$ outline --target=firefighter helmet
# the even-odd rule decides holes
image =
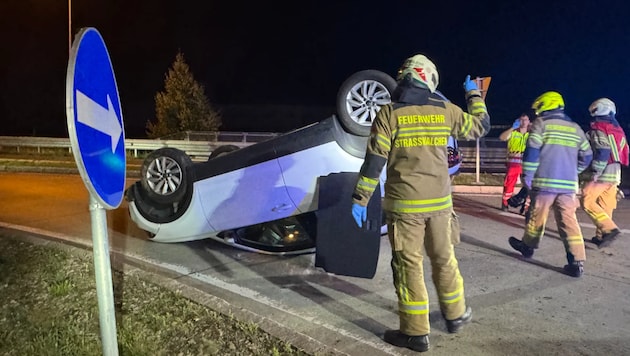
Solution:
[[[412,83],[428,88],[430,92],[434,92],[438,86],[439,80],[438,72],[434,63],[425,56],[420,54],[417,54],[405,60],[398,72],[397,77],[398,82],[408,76],[412,79]]]
[[[543,112],[556,109],[564,109],[565,104],[563,99],[561,95],[557,92],[553,91],[549,91],[542,94],[537,98],[533,101],[532,108],[537,116]]]
[[[616,113],[616,108],[615,103],[611,100],[607,98],[601,98],[594,101],[589,107],[589,111],[592,117],[598,116],[602,116],[615,115]]]

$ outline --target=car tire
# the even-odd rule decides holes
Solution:
[[[369,69],[357,72],[346,79],[342,84],[337,94],[337,114],[340,122],[347,131],[352,134],[365,137],[369,136],[371,125],[382,105],[390,104],[392,94],[398,84],[392,77],[381,71]]]
[[[144,161],[141,170],[141,184],[149,199],[159,204],[172,204],[180,202],[185,196],[190,184],[190,180],[188,168],[193,164],[190,158],[185,152],[178,149],[172,148],[161,148],[150,153]]]
[[[218,147],[212,151],[208,158],[208,162],[209,161],[215,158],[226,154],[235,151],[239,149],[239,147],[235,145],[223,145]]]

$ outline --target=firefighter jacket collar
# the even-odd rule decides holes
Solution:
[[[611,124],[615,126],[620,126],[619,122],[616,120],[614,116],[610,115],[611,116],[596,116],[592,118],[591,124],[593,124],[599,122],[607,123]]]
[[[573,121],[570,117],[565,114],[563,109],[556,109],[552,110],[546,111],[540,115],[538,117],[544,121],[554,119],[558,119],[573,122]]]
[[[417,105],[423,105],[428,103],[429,96],[431,94],[429,90],[424,88],[420,88],[409,83],[403,80],[399,82],[399,84],[392,94],[392,101],[402,103]]]

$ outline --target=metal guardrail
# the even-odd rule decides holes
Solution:
[[[215,137],[216,141],[177,140],[141,139],[125,139],[125,145],[128,155],[136,157],[143,153],[147,153],[163,147],[171,147],[183,150],[195,161],[205,161],[214,149],[220,146],[228,144],[242,148],[278,135],[271,134],[255,136],[251,134],[247,135],[240,133],[224,133]],[[477,141],[459,141],[460,150],[463,156],[462,171],[467,173],[476,172],[478,166],[481,173],[500,173],[505,172],[505,157],[506,143],[494,138],[484,138],[480,140],[479,154],[477,154]],[[36,149],[38,153],[51,148],[72,150],[69,138],[32,137],[28,136],[0,136],[0,147],[14,149],[19,153],[24,148]],[[253,137],[257,137],[251,142],[246,142]],[[229,137],[233,141],[227,140]]]
[[[480,148],[480,159],[479,166],[481,171],[485,173],[504,173],[506,169],[506,148]],[[476,149],[473,147],[462,147],[460,150],[463,157],[461,168],[465,173],[474,172],[477,166],[476,153]]]
[[[180,149],[187,153],[194,160],[207,160],[211,152],[219,146],[228,144],[236,146],[240,148],[254,144],[257,142],[236,141],[200,141],[178,140],[135,139],[129,139],[125,138],[125,148],[128,154],[134,157],[138,157],[142,153],[150,152],[165,147],[171,147]],[[32,137],[28,136],[0,136],[0,147],[14,149],[19,153],[25,148],[34,149],[39,153],[46,149],[66,149],[70,152],[73,152],[69,138]]]

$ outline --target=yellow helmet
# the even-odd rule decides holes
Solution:
[[[561,95],[557,92],[553,91],[549,91],[544,93],[534,100],[532,107],[536,115],[540,115],[543,112],[560,108],[560,109],[564,109],[565,104],[563,99]]]
[[[436,67],[433,62],[423,55],[417,54],[405,60],[398,72],[397,77],[398,82],[408,76],[417,84],[420,84],[420,86],[428,88],[431,93],[435,92],[439,82],[439,76]]]

